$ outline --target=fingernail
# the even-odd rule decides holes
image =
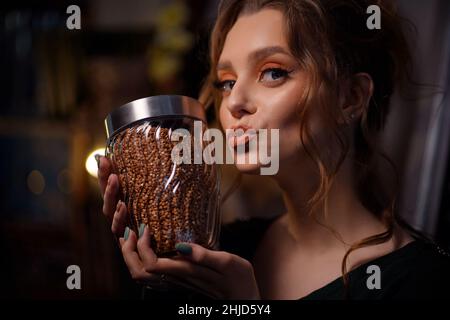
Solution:
[[[100,167],[100,163],[101,155],[99,154],[97,154],[94,156],[96,161],[97,161],[97,167],[99,168]]]
[[[116,206],[116,211],[120,211],[119,210],[121,206],[122,202],[123,201],[119,200]]]
[[[145,224],[143,223],[141,223],[139,227],[139,233],[138,231],[139,237],[139,238],[143,235],[145,227]]]
[[[109,186],[111,182],[111,177],[113,176],[109,175],[107,183],[107,186]]]
[[[175,249],[180,253],[184,255],[190,255],[192,252],[192,248],[189,244],[183,243],[178,243],[175,245]]]
[[[130,233],[130,228],[128,227],[125,228],[124,237],[125,242],[128,238]]]

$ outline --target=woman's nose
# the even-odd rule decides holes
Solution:
[[[256,108],[252,104],[249,98],[249,92],[243,84],[239,84],[236,82],[232,89],[228,98],[228,102],[227,107],[233,117],[238,119],[242,117],[247,114],[251,114],[255,112]]]

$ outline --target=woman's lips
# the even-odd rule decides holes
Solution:
[[[245,144],[246,144],[251,140],[257,137],[257,132],[255,129],[248,127],[241,126],[239,127],[232,127],[233,132],[230,133],[227,140],[228,144],[231,148],[235,148],[240,145]]]

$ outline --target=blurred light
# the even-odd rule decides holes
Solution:
[[[98,169],[97,162],[95,159],[95,155],[98,154],[104,156],[105,152],[105,149],[103,148],[99,148],[90,153],[87,158],[85,164],[86,169],[89,174],[94,177],[97,178],[97,171]]]
[[[45,188],[45,179],[41,172],[37,170],[32,170],[29,174],[27,178],[27,184],[30,191],[35,194],[38,195],[42,194]]]

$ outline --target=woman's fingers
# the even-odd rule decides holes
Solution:
[[[112,223],[111,228],[112,233],[117,237],[121,237],[124,233],[126,227],[127,215],[127,210],[125,205],[124,202],[120,201],[117,204]]]
[[[112,221],[117,204],[119,196],[119,183],[117,175],[111,174],[112,170],[112,165],[108,158],[101,156],[98,159],[99,168],[98,169],[98,178],[100,190],[102,196],[104,200],[103,207],[103,214],[107,217],[109,221]]]
[[[165,273],[174,275],[174,276],[186,278],[191,277],[205,280],[209,282],[216,282],[220,276],[219,273],[204,266],[193,263],[180,257],[168,258],[158,258],[150,246],[150,232],[147,226],[142,229],[142,234],[138,241],[137,246],[138,253],[142,261],[145,270],[149,273]]]
[[[138,239],[136,234],[130,229],[127,240],[120,238],[120,243],[122,247],[122,253],[127,266],[133,279],[137,281],[151,284],[159,281],[159,276],[164,274],[167,282],[186,287],[214,298],[223,298],[225,295],[218,290],[217,283],[223,280],[221,275],[214,271],[208,268],[185,259],[179,256],[172,258],[158,258],[150,246],[151,233],[146,225],[138,232],[142,235]]]
[[[151,240],[151,234],[149,228],[143,224],[139,227],[139,238],[137,244],[138,253],[144,270],[147,274],[157,276],[163,274],[166,280],[165,281],[197,291],[205,292],[205,288],[208,284],[201,280],[195,279],[188,279],[185,274],[173,266],[173,262],[169,259],[164,259],[158,258],[150,246]],[[212,293],[208,293],[208,295],[212,295]]]
[[[125,262],[128,268],[132,278],[137,281],[147,281],[153,279],[152,275],[146,272],[144,268],[141,260],[137,252],[136,253],[137,238],[136,234],[130,229],[128,237],[126,240],[124,238],[120,238],[120,242],[122,250],[122,254]]]
[[[221,275],[213,282],[221,288],[220,292],[226,297],[232,297],[236,299],[260,299],[260,296],[254,273],[253,267],[249,261],[231,253],[209,250],[197,244],[189,243],[179,243],[176,248],[182,255],[186,259],[194,265],[199,264],[210,270],[212,269]]]
[[[141,233],[139,239],[137,243],[137,247],[139,255],[147,271],[148,271],[157,263],[158,259],[156,255],[152,249],[150,245],[151,241],[151,235],[148,227],[142,224],[141,224],[139,232]]]
[[[111,163],[108,158],[107,158],[103,156],[99,156],[98,159],[98,169],[97,173],[101,195],[103,196],[105,192],[108,181],[108,178],[112,172],[112,167]]]
[[[220,251],[216,251],[207,249],[197,244],[193,243],[177,243],[177,249],[183,256],[185,258],[192,262],[196,263],[211,269],[221,274],[225,273],[227,271],[235,264],[235,260],[240,258],[232,254],[226,252]]]
[[[119,196],[119,183],[118,178],[116,174],[111,174],[108,179],[108,180],[104,195],[103,212],[104,215],[111,221],[112,221],[113,217],[117,204]]]

